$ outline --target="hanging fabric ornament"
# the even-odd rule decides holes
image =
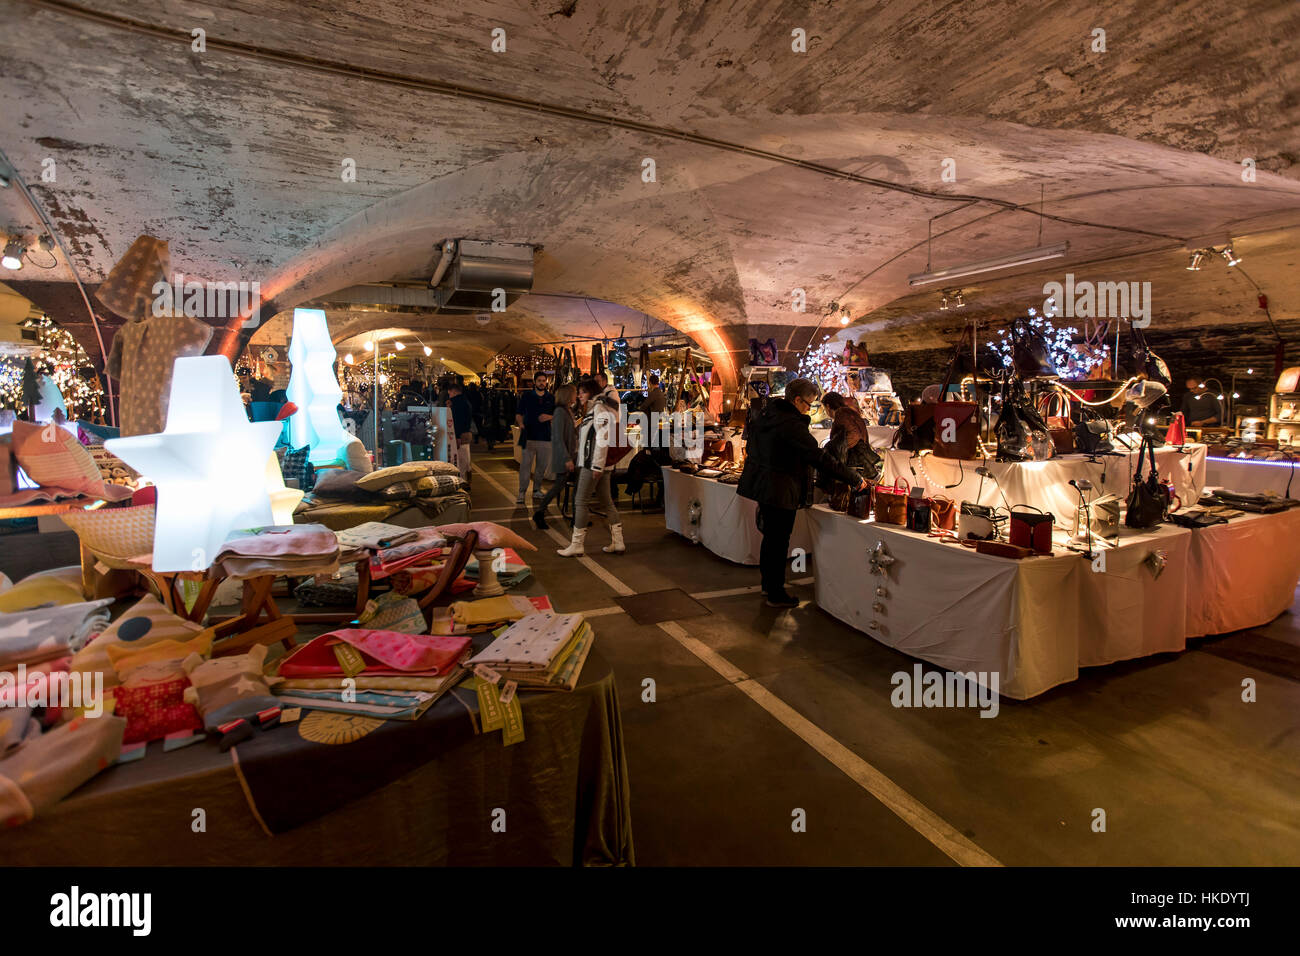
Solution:
[[[878,541],[874,548],[869,554],[870,572],[874,575],[887,577],[888,568],[897,560],[887,552],[884,539]]]
[[[691,529],[689,537],[692,543],[699,544],[701,540],[700,533],[700,526],[702,515],[702,506],[700,500],[691,500],[688,510],[688,522]]]

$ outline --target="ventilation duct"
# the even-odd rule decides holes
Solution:
[[[532,290],[535,249],[531,244],[491,242],[461,239],[455,245],[455,253],[450,266],[434,290],[438,301],[437,312],[467,313],[500,311]]]

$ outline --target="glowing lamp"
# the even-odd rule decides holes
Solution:
[[[274,518],[267,486],[267,463],[283,425],[277,422],[249,422],[227,359],[221,355],[177,358],[174,364],[166,426],[162,433],[106,440],[104,447],[152,481],[158,487],[153,567],[157,571],[199,571],[208,568],[229,534],[234,530],[271,524]]]
[[[337,409],[342,393],[333,369],[337,354],[329,335],[325,311],[318,309],[296,308],[294,312],[293,332],[289,350],[292,369],[286,397],[301,410],[290,418],[290,440],[292,448],[311,447],[309,458],[313,464],[330,463],[345,457],[344,450],[349,438],[340,421]]]
[[[265,472],[266,488],[271,505],[272,523],[276,525],[292,525],[295,510],[305,496],[305,492],[289,488],[285,485],[281,468],[278,458],[273,452],[268,458]]]

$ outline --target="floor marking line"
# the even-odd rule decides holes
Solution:
[[[761,707],[770,715],[871,795],[907,825],[960,866],[1002,866],[1000,862],[915,798],[876,767],[845,746],[704,643],[692,637],[676,622],[668,621],[655,625]],[[617,593],[625,596],[636,593],[608,570],[586,555],[577,560]],[[558,543],[567,544],[568,538],[549,527],[547,534]],[[509,497],[509,492],[475,465],[489,483]],[[598,614],[615,613],[611,608],[587,613]],[[748,593],[748,589],[732,590],[737,594]],[[806,583],[807,579],[800,579],[796,584]]]

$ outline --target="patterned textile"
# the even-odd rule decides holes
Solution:
[[[19,421],[14,423],[12,440],[14,456],[23,470],[34,483],[42,488],[63,489],[97,497],[104,493],[104,483],[99,469],[91,455],[70,432],[53,424],[42,425]]]
[[[279,706],[279,701],[272,695],[263,674],[263,666],[267,652],[266,645],[254,645],[244,655],[227,656],[205,661],[200,655],[190,655],[183,664],[193,686],[185,694],[186,701],[199,707],[202,712],[204,726],[211,731],[232,720],[252,717],[264,710]]]
[[[0,826],[18,826],[45,810],[115,761],[121,748],[127,721],[106,714],[92,719],[80,717],[27,741],[0,763]]]
[[[463,485],[463,481],[459,475],[443,474],[421,477],[415,484],[416,494],[421,497],[433,497],[461,492]]]
[[[413,634],[424,634],[428,628],[418,602],[395,591],[389,591],[368,602],[365,609],[358,619],[358,623],[369,629],[392,631]]]
[[[301,448],[287,451],[281,463],[281,469],[283,476],[286,480],[298,480],[298,489],[306,493],[312,491],[316,483],[315,467],[308,461],[311,449],[309,445]]]
[[[176,358],[202,355],[212,334],[211,327],[192,317],[167,315],[152,317],[123,326],[114,336],[113,351],[121,353],[120,408],[121,435],[125,437],[161,433],[164,429],[170,395],[173,365]]]
[[[203,725],[195,708],[183,698],[190,682],[182,673],[178,674],[170,668],[156,667],[139,671],[131,683],[112,688],[116,703],[114,713],[128,721],[122,743],[129,744],[157,740],[179,731],[202,729]]]
[[[547,669],[568,646],[586,621],[581,614],[568,614],[538,613],[523,618],[505,631],[487,648],[470,660],[470,665],[480,664],[522,671]]]
[[[109,567],[127,568],[131,559],[152,555],[156,515],[156,503],[132,506],[69,512],[60,516],[69,527],[76,532],[83,546]]]
[[[135,240],[122,258],[110,271],[95,293],[95,299],[119,316],[138,321],[149,315],[156,297],[152,289],[158,281],[171,282],[169,247],[167,241],[143,234]]]
[[[105,688],[117,685],[118,679],[108,652],[108,646],[123,644],[142,647],[166,640],[186,641],[204,630],[200,625],[186,620],[170,612],[157,600],[151,596],[145,596],[73,657],[70,671],[86,673],[103,672]]]
[[[109,621],[109,612],[105,606],[112,603],[112,598],[61,605],[0,614],[0,668],[7,668],[20,663],[32,663],[64,656],[82,648],[90,634],[100,631]]]

